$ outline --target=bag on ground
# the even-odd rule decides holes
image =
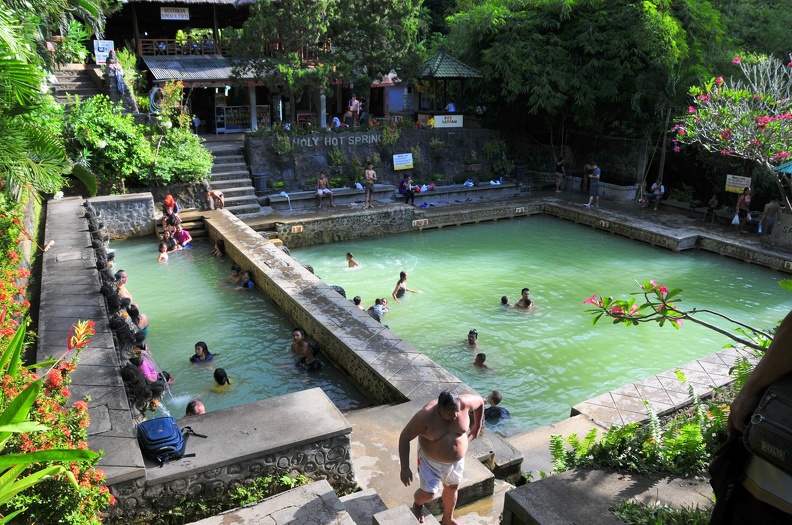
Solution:
[[[189,426],[181,430],[173,417],[161,417],[144,421],[138,425],[137,433],[141,451],[145,456],[155,460],[161,468],[167,462],[185,457],[194,457],[196,454],[186,454],[187,438],[191,435],[206,438],[207,436],[195,433]]]
[[[733,225],[738,225],[739,223],[739,215],[737,214],[736,213],[731,223]]]

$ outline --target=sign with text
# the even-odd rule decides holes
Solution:
[[[311,136],[296,137],[292,138],[292,144],[296,147],[302,148],[323,146],[327,147],[332,146],[342,146],[347,145],[351,146],[379,144],[381,137],[381,132],[365,132],[367,133],[341,134],[334,133],[323,135],[315,134]]]
[[[94,46],[94,51],[96,64],[101,65],[105,65],[110,50],[114,50],[114,41],[110,40],[93,40]]]
[[[455,115],[436,115],[434,118],[434,128],[463,128],[463,115],[453,114]]]
[[[189,20],[189,8],[175,7],[160,7],[161,16],[161,20]]]
[[[405,153],[403,154],[393,154],[393,162],[394,170],[396,171],[408,169],[413,169],[413,158],[412,153]]]
[[[743,193],[744,189],[751,187],[751,177],[746,177],[734,175],[727,175],[725,191],[735,193]]]

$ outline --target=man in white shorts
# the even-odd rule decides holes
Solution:
[[[322,209],[322,199],[323,195],[329,195],[330,203],[331,208],[336,206],[333,203],[333,194],[330,189],[330,185],[326,173],[323,171],[321,171],[317,183],[317,187],[318,209]]]
[[[464,467],[464,459],[469,443],[478,436],[482,428],[484,409],[484,401],[480,396],[467,394],[457,395],[445,389],[436,399],[430,402],[417,412],[403,430],[399,439],[399,454],[401,466],[400,477],[405,486],[409,486],[414,478],[409,464],[410,442],[418,436],[418,472],[420,479],[420,488],[415,491],[412,510],[419,522],[424,523],[423,505],[431,501],[442,488],[443,516],[441,522],[446,525],[459,525],[453,516]],[[473,425],[470,429],[470,412],[473,412]]]

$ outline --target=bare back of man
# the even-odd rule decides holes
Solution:
[[[419,522],[424,522],[423,505],[432,500],[442,485],[443,514],[442,523],[452,525],[459,523],[453,518],[453,512],[456,505],[458,490],[469,442],[476,438],[481,430],[483,420],[484,402],[480,396],[464,394],[458,396],[447,391],[442,391],[437,400],[430,402],[417,412],[403,430],[399,439],[399,451],[401,466],[400,480],[408,487],[414,478],[409,461],[411,440],[418,438],[418,459],[421,488],[417,489],[414,495],[413,511]],[[470,430],[470,415],[472,411],[474,422]]]

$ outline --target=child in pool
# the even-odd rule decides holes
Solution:
[[[243,271],[241,274],[241,286],[237,287],[238,289],[245,290],[251,290],[254,288],[255,284],[249,271]]]
[[[157,261],[158,263],[167,262],[169,257],[168,252],[168,248],[166,243],[163,242],[159,244],[159,255]]]
[[[216,368],[213,375],[215,381],[214,390],[220,391],[228,389],[231,384],[231,380],[228,376],[226,372],[223,368]]]
[[[195,344],[195,354],[190,357],[190,362],[195,363],[207,362],[212,361],[214,357],[220,355],[219,353],[213,354],[209,352],[207,344],[202,341],[200,341]]]

